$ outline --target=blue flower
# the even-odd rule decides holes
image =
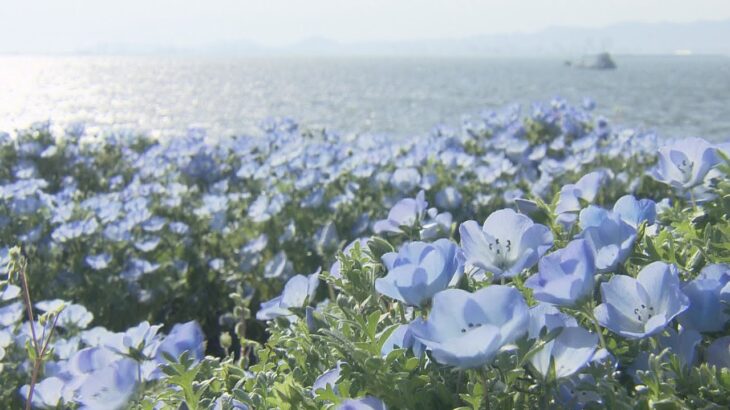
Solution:
[[[104,253],[96,255],[90,255],[85,258],[85,262],[94,270],[101,270],[107,267],[112,260],[112,256],[107,253]]]
[[[637,233],[634,228],[622,220],[619,216],[612,213],[607,212],[601,214],[595,221],[596,225],[592,225],[583,230],[581,236],[586,240],[594,254],[595,265],[598,272],[606,272],[614,270],[619,264],[624,262],[632,252]]]
[[[381,349],[381,354],[384,358],[395,349],[413,349],[414,356],[419,357],[423,352],[424,346],[415,339],[410,329],[408,324],[402,324],[397,327],[385,341]]]
[[[595,390],[597,384],[595,378],[589,374],[579,374],[563,380],[558,389],[557,402],[560,408],[567,409],[581,410],[587,407],[592,403],[599,404],[603,404],[602,398]]]
[[[417,319],[410,324],[410,330],[419,342],[423,343],[432,353],[434,359],[440,363],[461,368],[477,367],[488,363],[504,345],[512,343],[527,332],[529,321],[529,314],[527,305],[519,291],[508,286],[492,285],[472,293],[458,289],[450,289],[437,293],[433,299],[433,307],[427,320]]]
[[[48,377],[35,385],[32,401],[33,407],[46,408],[57,408],[61,402],[65,402],[67,398],[64,398],[63,390],[65,385],[64,381],[57,377]],[[27,398],[30,387],[29,385],[25,385],[18,390],[20,394],[24,399]]]
[[[404,245],[397,253],[393,252],[387,253],[382,257],[388,271],[387,277],[375,279],[375,287],[378,292],[412,306],[420,306],[427,301],[436,293],[447,288],[452,281],[458,281],[463,271],[463,255],[456,245],[448,239],[441,239],[431,244],[423,242],[412,242]]]
[[[349,256],[354,247],[356,243],[359,243],[360,249],[364,250],[368,249],[368,239],[364,238],[360,238],[355,240],[346,246],[342,252],[345,255]],[[342,278],[341,271],[341,263],[338,259],[331,266],[329,272],[330,276],[337,279]]]
[[[577,326],[564,327],[558,336],[544,345],[530,360],[533,365],[543,377],[548,377],[552,366],[554,366],[556,378],[564,378],[572,375],[584,367],[592,358],[597,347],[598,339],[597,335]]]
[[[725,311],[727,307],[723,300],[722,290],[730,283],[730,266],[719,264],[707,265],[696,278],[682,287],[682,291],[689,297],[690,305],[688,309],[678,317],[681,325],[703,332],[717,332],[722,330],[730,319],[730,315]]]
[[[393,173],[391,181],[392,186],[398,190],[402,192],[407,192],[417,187],[421,180],[421,176],[418,171],[414,168],[397,168]]]
[[[601,284],[601,290],[603,303],[594,309],[594,314],[601,325],[625,337],[634,339],[647,337],[660,332],[676,316],[687,309],[689,305],[689,298],[681,291],[677,269],[674,265],[670,265],[658,261],[645,266],[639,273],[636,279],[625,275],[615,275],[608,282]]]
[[[336,384],[340,378],[341,368],[341,362],[337,362],[336,367],[327,371],[318,377],[314,382],[312,386],[312,392],[315,393],[319,390],[328,388],[326,386],[331,386],[334,392],[338,394]]]
[[[633,195],[625,195],[617,200],[613,208],[614,213],[618,214],[625,222],[636,228],[643,222],[645,222],[649,225],[653,224],[656,219],[656,203],[650,199],[645,199],[637,200]]]
[[[279,277],[284,276],[284,273],[292,271],[292,264],[288,259],[284,249],[275,254],[271,260],[267,262],[264,268],[264,278],[275,278]]]
[[[594,283],[594,261],[592,252],[585,240],[578,239],[571,242],[564,248],[540,258],[538,272],[526,280],[525,286],[532,289],[535,299],[560,306],[572,306],[586,297],[592,295]]]
[[[590,204],[594,202],[601,187],[609,176],[605,171],[600,170],[586,174],[582,177],[574,184],[566,184],[561,189],[555,211],[560,220],[564,220],[566,223],[571,225],[575,219],[575,214],[581,210],[586,204]]]
[[[387,219],[378,221],[374,225],[373,229],[376,234],[384,233],[402,233],[402,227],[411,227],[424,220],[428,204],[425,200],[425,191],[420,191],[415,198],[408,198],[402,199],[395,204],[389,212]]]
[[[462,223],[459,229],[461,237],[461,244],[468,263],[492,273],[497,277],[513,277],[530,268],[536,264],[538,260],[553,244],[553,234],[545,225],[536,224],[528,217],[509,209],[504,209],[492,213],[481,227],[474,221],[469,221]]]
[[[203,359],[205,348],[205,337],[199,324],[195,321],[192,321],[174,325],[170,332],[159,345],[155,354],[158,363],[167,363],[164,353],[178,359],[182,353],[187,351],[196,363]]]
[[[370,396],[366,396],[358,399],[348,399],[343,401],[337,408],[337,410],[386,410],[386,406],[380,399]]]
[[[439,208],[449,210],[454,210],[459,208],[462,202],[462,195],[456,188],[452,187],[447,187],[440,191],[436,195],[436,204]]]
[[[706,350],[705,357],[708,364],[720,368],[730,368],[730,336],[725,336],[717,339],[711,343]]]
[[[285,285],[281,295],[261,304],[261,309],[257,312],[256,317],[259,320],[271,320],[277,317],[287,317],[291,322],[298,319],[288,308],[299,308],[304,307],[306,303],[314,298],[319,282],[319,270],[316,272],[308,276],[300,275],[296,275],[289,279]]]
[[[705,177],[710,170],[721,161],[716,149],[703,139],[699,138],[688,138],[676,142],[671,145],[659,149],[658,163],[656,168],[650,171],[650,175],[657,180],[678,189],[687,189],[692,188],[703,183]]]
[[[75,400],[85,409],[120,409],[127,405],[136,387],[138,375],[139,364],[131,359],[123,358],[104,368],[91,374],[78,389]]]
[[[529,309],[529,314],[528,339],[532,340],[538,338],[543,329],[549,332],[557,328],[573,326],[578,326],[577,322],[575,318],[562,312],[552,305],[545,303],[539,303]]]

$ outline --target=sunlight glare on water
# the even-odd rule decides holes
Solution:
[[[535,101],[548,101],[558,95],[577,105],[587,96],[598,102],[598,112],[617,124],[654,130],[667,137],[695,135],[714,140],[730,140],[730,110],[727,103],[730,92],[730,57],[616,57],[619,70],[604,72],[566,68],[559,59],[396,58],[386,59],[345,58],[203,58],[181,57],[52,57],[0,56],[0,130],[11,131],[49,118],[58,129],[75,122],[85,122],[88,131],[133,130],[159,136],[178,136],[192,126],[205,128],[210,136],[255,133],[260,121],[270,116],[289,116],[307,127],[325,127],[344,132],[379,132],[406,137],[426,132],[439,123],[457,128],[464,114],[478,115],[480,111],[518,102],[526,106]]]

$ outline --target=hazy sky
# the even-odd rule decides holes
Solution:
[[[218,42],[248,40],[265,45],[283,45],[314,37],[322,37],[343,42],[464,37],[472,35],[539,30],[551,26],[571,26],[596,27],[624,21],[671,22],[686,22],[705,19],[716,20],[730,18],[730,0],[418,0],[73,0],[0,0],[0,52],[43,52],[71,51],[107,44],[151,45],[184,47]]]

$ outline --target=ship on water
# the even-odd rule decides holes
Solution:
[[[612,70],[617,68],[617,66],[608,52],[604,52],[597,54],[584,56],[574,62],[569,60],[565,62],[566,66],[585,69],[604,70]]]

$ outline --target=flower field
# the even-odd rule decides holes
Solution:
[[[211,139],[198,129],[165,142],[133,134],[88,135],[80,125],[57,134],[45,123],[0,138],[0,408],[163,409],[296,409],[729,408],[730,399],[730,144],[712,144],[698,137],[668,142],[653,134],[617,127],[592,113],[592,102],[578,107],[557,100],[520,110],[516,105],[465,120],[460,129],[435,128],[430,134],[406,139],[305,130],[288,119],[265,121],[258,136]]]

